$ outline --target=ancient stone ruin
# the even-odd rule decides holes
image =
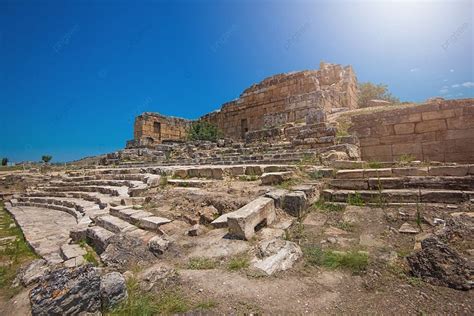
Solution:
[[[25,265],[16,281],[27,288],[33,315],[93,313],[119,308],[137,294],[126,292],[125,279],[138,281],[133,290],[158,296],[170,289],[182,291],[194,300],[194,306],[204,306],[195,300],[212,298],[219,301],[212,309],[217,313],[245,313],[239,302],[248,301],[259,305],[266,313],[341,313],[340,304],[377,301],[377,293],[399,293],[392,299],[403,299],[410,313],[420,306],[432,312],[471,313],[472,302],[459,309],[439,305],[437,295],[444,295],[457,302],[467,302],[472,295],[473,273],[474,131],[474,99],[437,100],[423,104],[388,105],[357,109],[357,80],[352,67],[321,63],[320,69],[274,75],[245,90],[239,98],[200,118],[217,126],[223,134],[217,141],[189,141],[186,134],[193,121],[146,112],[136,118],[133,139],[120,151],[75,162],[68,166],[49,170],[35,169],[1,172],[0,181],[5,208],[21,229],[28,244],[41,259]],[[434,300],[410,302],[421,291],[429,292]],[[296,297],[305,304],[288,304],[288,297]],[[344,116],[349,116],[350,129],[340,122]],[[436,294],[424,283],[438,286]],[[342,312],[350,312],[352,305],[344,305]],[[405,286],[408,281],[422,284]],[[344,300],[346,294],[354,299]]]

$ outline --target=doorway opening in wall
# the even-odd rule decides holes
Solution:
[[[161,141],[161,123],[159,122],[154,122],[153,127],[154,131],[154,135],[155,133],[158,137],[158,140]]]
[[[248,126],[247,119],[241,119],[241,138],[244,139],[245,139],[245,135],[248,130]]]

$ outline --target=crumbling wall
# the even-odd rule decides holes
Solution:
[[[397,109],[352,117],[353,126],[351,130],[360,140],[362,160],[387,161],[397,161],[404,155],[409,155],[419,160],[430,161],[474,163],[474,99],[462,99],[460,100],[439,100],[421,105],[409,106],[403,109]]]
[[[337,108],[344,108],[353,109],[357,107],[357,80],[355,74],[350,66],[343,67],[340,65],[321,63],[319,70],[310,70],[277,75],[267,78],[261,82],[253,85],[244,91],[238,99],[224,104],[221,109],[206,115],[201,118],[215,124],[223,133],[225,137],[236,139],[244,139],[247,132],[279,126],[293,122],[305,122],[307,116],[313,109],[320,109],[330,113]]]
[[[168,141],[181,141],[186,139],[188,129],[190,125],[191,121],[181,118],[169,117],[154,113],[146,112],[136,117],[134,125],[134,141],[128,142],[127,147],[152,147],[157,144]]]

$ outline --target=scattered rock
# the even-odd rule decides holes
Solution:
[[[205,231],[205,230],[204,226],[197,224],[195,225],[194,225],[187,231],[187,235],[192,236],[198,236],[204,233]]]
[[[82,265],[86,262],[84,258],[81,256],[77,257],[75,257],[65,261],[63,263],[65,267],[70,267],[68,268],[76,267]]]
[[[80,245],[76,244],[63,244],[60,249],[61,253],[61,257],[65,260],[67,260],[78,257],[81,257],[86,254],[86,250],[81,247]]]
[[[171,286],[179,281],[179,275],[177,271],[173,268],[163,263],[158,263],[148,268],[141,272],[139,276],[140,282],[140,288],[147,292],[155,288],[162,289]]]
[[[166,237],[162,236],[153,236],[148,242],[148,248],[153,254],[158,255],[162,255],[168,248],[170,244],[170,242]]]
[[[421,243],[422,250],[406,257],[411,270],[412,274],[434,285],[445,286],[460,290],[469,290],[474,288],[474,283],[471,279],[471,276],[474,275],[474,270],[471,263],[469,263],[462,257],[456,251],[446,244],[441,242],[436,236],[424,239]]]
[[[102,306],[105,310],[115,306],[128,297],[125,279],[123,275],[117,272],[113,272],[103,275],[100,282],[100,295],[102,303]]]
[[[265,173],[261,175],[261,181],[262,185],[276,185],[288,180],[292,177],[293,173],[288,171],[284,172],[273,172]]]
[[[215,207],[211,205],[212,206],[207,206],[202,208],[198,211],[199,219],[199,223],[202,224],[208,224],[210,223],[219,216],[219,212]]]
[[[28,265],[24,271],[20,273],[19,278],[23,286],[27,286],[31,284],[39,281],[45,274],[49,272],[49,268],[46,261],[43,259],[37,259],[35,260],[34,260]]]
[[[403,233],[411,234],[415,234],[419,233],[419,229],[414,227],[408,223],[406,222],[403,224],[402,224],[398,231],[398,232]]]
[[[138,266],[153,262],[156,258],[140,238],[120,234],[112,237],[108,240],[108,245],[105,251],[100,256],[103,263],[107,266],[122,272],[128,270],[129,267],[134,266]]]
[[[90,265],[86,265],[76,268],[60,268],[52,271],[48,274],[31,290],[30,295],[31,309],[32,315],[74,315],[86,313],[93,313],[99,311],[101,304],[99,292],[100,292],[100,276],[97,270]]]
[[[302,257],[302,252],[300,248],[296,243],[280,239],[274,239],[261,242],[258,246],[258,258],[254,259],[252,266],[257,269],[262,271],[269,275],[270,275],[278,271],[283,271],[291,268],[298,259]]]
[[[307,199],[306,194],[302,191],[294,191],[289,193],[284,197],[284,198],[282,207],[284,211],[293,216],[298,217],[302,217],[304,214],[307,208]]]

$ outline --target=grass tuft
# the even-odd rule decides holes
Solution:
[[[313,203],[312,207],[322,213],[340,212],[344,211],[345,207],[344,205],[329,203],[325,202],[323,199],[319,199],[317,202]]]
[[[304,253],[307,264],[315,266],[319,266],[326,267],[332,269],[343,269],[348,270],[354,273],[359,273],[365,270],[368,265],[369,258],[367,254],[363,252],[351,250],[353,251],[343,252],[331,250],[322,250],[321,248],[313,246],[309,246],[304,248]]]
[[[212,259],[208,258],[199,257],[195,257],[189,259],[187,266],[188,269],[198,270],[202,270],[213,269],[217,267],[217,262]]]
[[[247,257],[243,256],[237,256],[232,258],[231,258],[227,266],[228,270],[232,271],[236,271],[248,268],[250,264],[249,260]]]
[[[349,194],[347,198],[347,203],[348,205],[357,206],[364,206],[365,204],[364,199],[363,201],[361,194],[358,192],[353,193],[355,194]]]

